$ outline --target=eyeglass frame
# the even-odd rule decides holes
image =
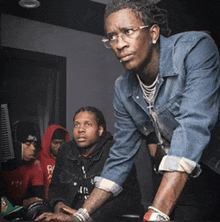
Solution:
[[[105,43],[108,42],[109,42],[110,46],[111,44],[111,42],[117,40],[119,35],[120,34],[114,35],[112,35],[117,37],[113,40],[111,40],[107,37],[103,37],[102,39],[102,43],[103,41],[104,45],[107,49],[111,49],[113,47],[109,46],[111,47],[107,47]],[[151,26],[147,25],[144,25],[146,26],[140,26],[136,28],[127,28],[127,30],[131,30],[134,32],[130,34],[130,35],[137,31],[145,28],[149,28]],[[124,32],[122,35],[126,35]],[[129,34],[128,35],[129,37]]]

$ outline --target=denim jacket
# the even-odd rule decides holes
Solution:
[[[136,155],[140,147],[142,135],[148,135],[155,130],[156,125],[150,113],[150,109],[154,112],[158,120],[157,124],[161,133],[170,143],[170,147],[166,156],[162,160],[159,169],[161,171],[179,171],[186,172],[194,176],[199,174],[200,170],[199,162],[204,151],[208,149],[207,156],[203,155],[202,161],[208,165],[217,172],[220,173],[220,166],[216,163],[220,161],[220,147],[213,149],[208,146],[210,139],[212,130],[216,124],[218,118],[219,104],[220,73],[219,66],[219,56],[217,48],[213,40],[208,34],[201,32],[188,32],[175,35],[168,38],[160,36],[160,57],[158,85],[154,104],[149,105],[145,100],[137,78],[136,73],[126,72],[117,79],[115,85],[114,110],[115,110],[116,124],[115,143],[110,152],[110,157],[106,162],[104,169],[100,177],[96,178],[96,187],[112,192],[115,195],[120,192],[121,186],[124,182],[130,171]],[[109,181],[109,185],[105,182],[102,181]]]

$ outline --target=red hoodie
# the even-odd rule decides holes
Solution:
[[[69,133],[66,129],[59,125],[54,124],[49,126],[48,127],[45,133],[42,143],[42,149],[38,156],[37,157],[38,160],[40,160],[44,176],[44,180],[45,192],[46,199],[48,198],[48,194],[49,186],[51,182],[53,171],[55,167],[56,161],[56,160],[51,154],[51,143],[54,132],[58,129],[64,129],[62,130],[66,131],[66,141],[70,141],[70,138]]]

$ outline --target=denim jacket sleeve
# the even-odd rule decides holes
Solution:
[[[204,150],[208,144],[211,136],[211,131],[214,127],[217,120],[219,105],[219,87],[220,83],[219,70],[219,58],[218,51],[212,39],[208,35],[204,34],[202,38],[194,39],[189,46],[184,60],[185,76],[185,86],[181,96],[181,102],[178,114],[175,118],[178,124],[177,128],[173,132],[170,149],[167,156],[165,156],[161,163],[159,170],[162,171],[184,171],[190,173],[194,170],[195,175],[199,173],[199,165],[198,163]]]
[[[115,89],[114,104],[114,108],[116,120],[115,129],[116,127],[116,132],[114,137],[115,141],[113,146],[110,151],[110,158],[107,159],[105,166],[102,173],[100,177],[106,180],[112,181],[117,185],[113,187],[118,187],[117,191],[111,193],[115,194],[121,190],[121,186],[126,179],[132,168],[134,161],[136,155],[141,145],[141,134],[137,129],[130,115],[127,111],[122,103],[121,104],[122,99],[120,94],[120,90],[118,90],[117,82],[116,80]],[[96,183],[96,187],[98,187],[106,190],[108,189],[100,187]],[[107,188],[110,189],[112,188]]]

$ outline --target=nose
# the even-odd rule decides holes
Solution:
[[[82,126],[81,125],[78,129],[78,132],[85,132],[85,128]]]
[[[117,42],[116,40],[115,47],[119,50],[121,50],[129,45],[129,43],[128,42],[124,40],[123,35],[118,35]]]
[[[32,144],[30,145],[32,150],[35,151],[36,148],[34,143],[30,143]]]

